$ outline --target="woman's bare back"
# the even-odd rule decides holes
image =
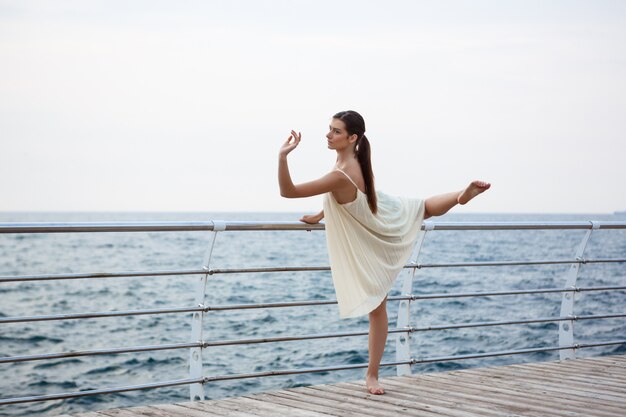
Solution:
[[[355,185],[346,178],[346,185],[332,192],[335,199],[339,204],[345,204],[354,201],[357,197],[357,192],[355,188]],[[351,178],[356,184],[359,190],[365,193],[365,184],[360,166],[355,159],[354,163],[344,168],[340,168],[335,165],[335,170],[341,170]]]

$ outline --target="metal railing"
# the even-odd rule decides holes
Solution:
[[[626,222],[585,221],[569,222],[435,222],[425,221],[402,281],[402,295],[387,298],[399,302],[397,324],[388,333],[396,335],[396,361],[383,363],[381,367],[396,366],[398,375],[410,374],[412,365],[417,364],[552,351],[559,351],[561,359],[574,358],[577,349],[592,347],[626,344],[626,338],[594,343],[574,343],[573,325],[575,321],[626,317],[626,314],[610,314],[577,316],[573,314],[574,298],[572,293],[581,292],[626,290],[626,286],[578,287],[577,280],[581,264],[606,263],[625,263],[626,258],[584,259],[585,249],[593,231],[600,229],[626,229]],[[212,238],[204,256],[202,269],[103,272],[60,274],[0,276],[0,284],[11,282],[89,279],[133,278],[151,276],[192,275],[199,276],[195,287],[195,306],[172,307],[155,309],[110,311],[31,316],[0,317],[0,324],[127,316],[192,313],[192,329],[191,342],[141,346],[115,347],[103,349],[0,357],[0,364],[78,357],[179,349],[189,349],[190,378],[136,385],[44,395],[0,399],[0,405],[45,401],[189,384],[191,400],[204,400],[204,384],[216,381],[365,368],[367,363],[225,375],[205,376],[202,370],[202,350],[210,347],[363,336],[367,335],[367,331],[310,334],[306,335],[207,341],[202,338],[202,326],[205,314],[216,311],[254,309],[287,308],[336,304],[333,300],[307,300],[294,302],[212,305],[205,305],[207,277],[214,274],[329,271],[327,266],[270,267],[254,268],[212,268],[211,261],[217,234],[228,231],[301,231],[324,230],[324,224],[311,225],[291,222],[241,222],[210,221],[206,222],[118,222],[84,223],[0,223],[0,234],[106,232],[136,232],[207,231],[212,233]],[[423,243],[428,232],[439,230],[587,230],[572,259],[550,259],[518,261],[442,263],[424,264],[417,261]],[[518,320],[461,323],[412,328],[409,315],[412,302],[428,299],[540,294],[562,293],[560,316]],[[554,346],[426,358],[412,358],[409,350],[412,333],[452,329],[539,323],[554,322],[559,324],[559,345]],[[482,267],[499,266],[553,265],[570,264],[563,287],[522,290],[494,291],[434,294],[412,294],[412,283],[418,270],[428,268]]]

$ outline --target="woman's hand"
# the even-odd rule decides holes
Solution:
[[[299,220],[302,222],[310,224],[318,224],[321,219],[316,215],[303,215],[301,219]]]
[[[296,133],[293,129],[290,135],[286,141],[285,141],[280,149],[279,155],[282,157],[286,157],[291,151],[297,147],[301,139],[301,132]]]
[[[314,224],[319,223],[324,217],[324,212],[323,210],[317,214],[313,215],[305,215],[301,217],[300,221],[305,222],[303,223]]]

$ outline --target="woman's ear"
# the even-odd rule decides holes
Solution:
[[[358,135],[356,134],[354,134],[349,137],[349,142],[352,143],[356,142],[357,138],[358,140]]]

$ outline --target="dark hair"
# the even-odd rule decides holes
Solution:
[[[377,200],[374,183],[374,177],[371,164],[370,153],[370,145],[368,140],[365,135],[365,123],[363,117],[355,111],[349,110],[336,113],[333,118],[341,120],[345,125],[349,135],[356,134],[358,138],[356,142],[355,151],[356,156],[362,171],[365,184],[365,193],[367,196],[368,204],[372,213],[376,214],[377,210]]]

